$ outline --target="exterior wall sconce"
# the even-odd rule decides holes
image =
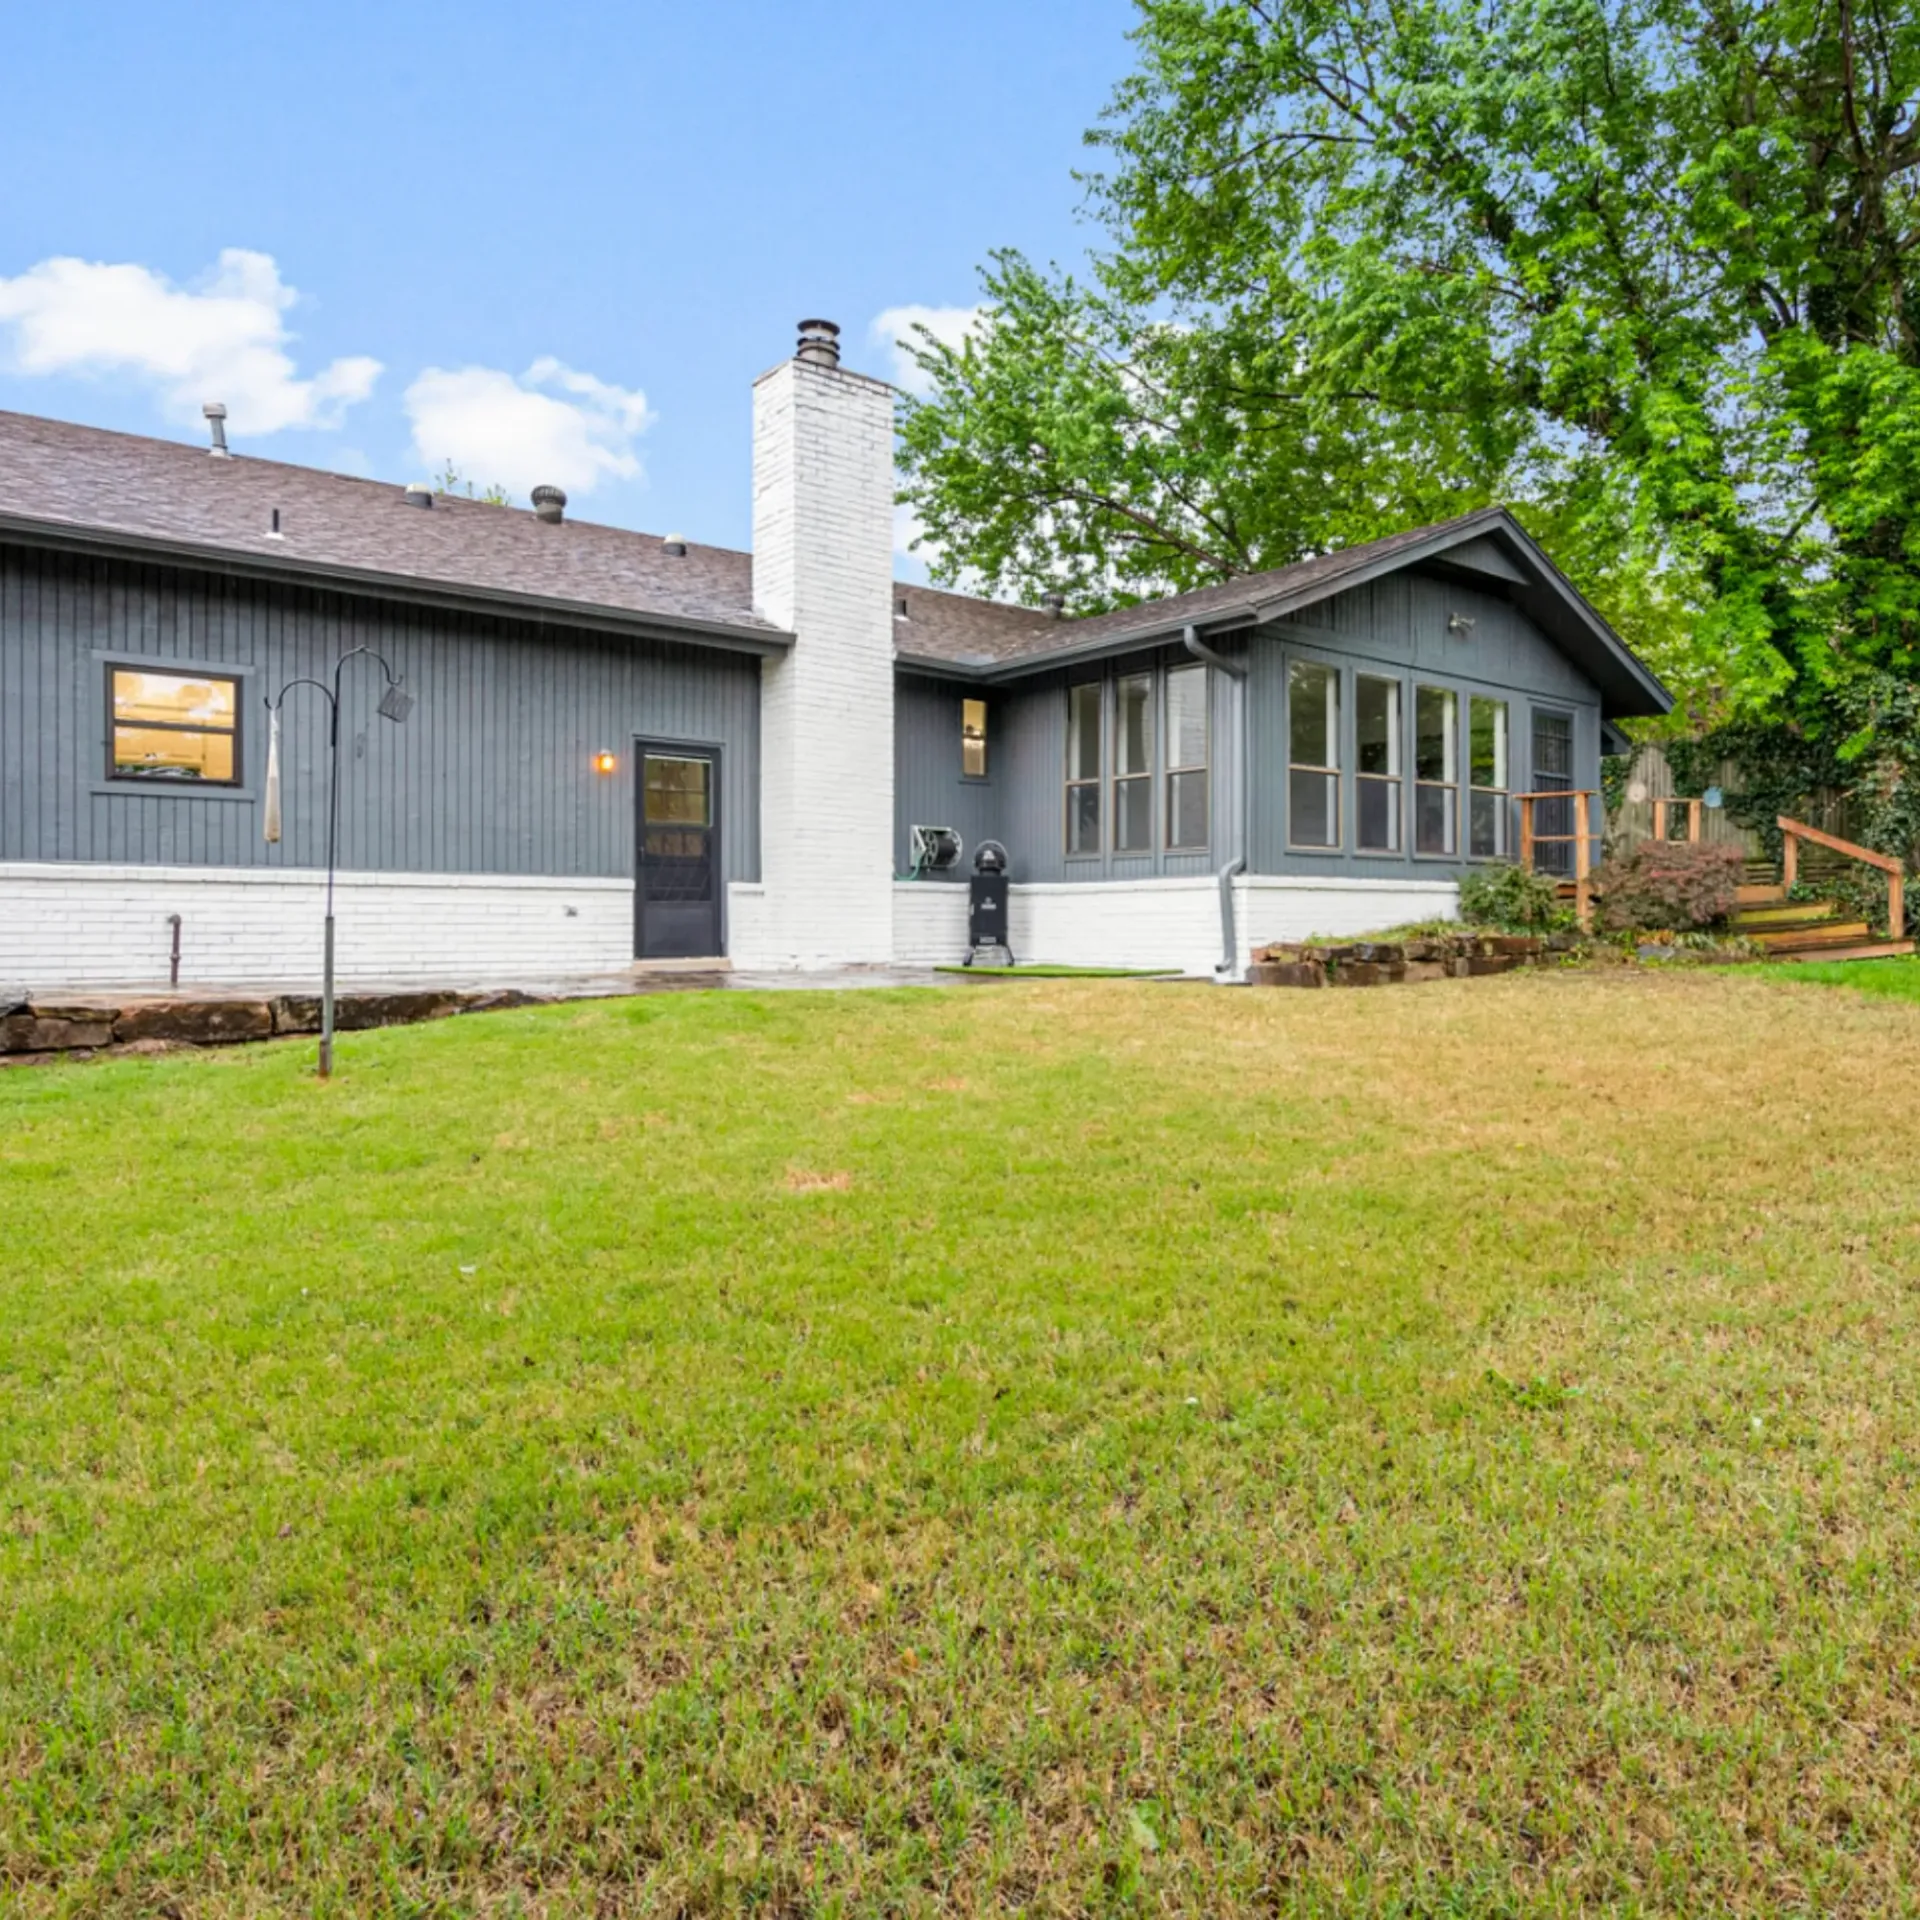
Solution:
[[[612,751],[602,749],[595,752],[592,758],[592,769],[599,775],[612,775],[617,769],[617,757]]]
[[[1464,639],[1471,639],[1476,623],[1475,618],[1454,612],[1450,614],[1447,627],[1449,633]]]

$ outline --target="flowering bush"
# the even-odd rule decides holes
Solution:
[[[1710,926],[1725,920],[1735,908],[1745,857],[1739,847],[1698,843],[1667,843],[1648,841],[1603,863],[1595,879],[1602,922],[1609,930],[1652,929],[1688,930]]]

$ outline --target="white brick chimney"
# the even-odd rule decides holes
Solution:
[[[761,832],[764,908],[750,957],[757,962],[805,967],[892,961],[893,776],[893,389],[838,366],[837,330],[827,322],[802,322],[799,353],[759,379],[754,392],[753,598],[756,611],[797,636],[790,654],[764,663],[761,722]]]

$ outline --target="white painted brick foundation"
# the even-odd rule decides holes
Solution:
[[[1019,961],[1065,965],[1164,967],[1210,977],[1222,958],[1218,883],[1211,877],[1131,882],[1013,884],[1010,900],[1010,932]],[[1347,936],[1417,920],[1452,917],[1458,909],[1455,883],[1245,875],[1233,882],[1239,966],[1244,969],[1254,947],[1278,940]],[[894,885],[895,954],[899,965],[919,966],[958,962],[966,952],[967,889],[962,885],[920,882]]]
[[[753,592],[756,611],[796,635],[793,650],[763,667],[761,737],[761,870],[765,906],[752,963],[801,967],[890,962],[893,957],[893,391],[877,380],[796,358],[762,377],[754,392]]]
[[[306,870],[0,864],[0,985],[29,988],[103,985],[166,986],[172,914],[182,915],[182,985],[313,987],[320,976],[325,877]],[[337,969],[341,983],[415,981],[443,984],[527,982],[558,974],[619,970],[632,963],[633,887],[627,880],[348,872],[337,877]]]

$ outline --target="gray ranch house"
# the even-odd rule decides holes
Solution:
[[[462,981],[615,970],[639,961],[721,957],[752,969],[950,961],[964,955],[970,851],[992,838],[1012,859],[1011,939],[1022,960],[1173,967],[1231,978],[1271,939],[1350,933],[1452,912],[1464,868],[1517,855],[1521,794],[1591,791],[1612,723],[1668,709],[1667,693],[1504,510],[1488,510],[1200,591],[1078,620],[893,581],[893,390],[840,365],[835,330],[807,322],[797,352],[754,386],[751,554],[581,523],[552,488],[528,512],[166,442],[0,413],[0,979],[34,986],[164,982],[176,939],[183,982],[297,984],[315,973],[326,839],[327,701],[295,684],[280,713],[281,837],[266,837],[268,704],[289,682],[324,681],[347,648],[342,707],[338,908],[343,978]],[[377,717],[385,662],[415,701],[404,726]],[[1599,820],[1569,800],[1558,832],[1598,835]],[[1534,857],[1572,864],[1565,838]]]

